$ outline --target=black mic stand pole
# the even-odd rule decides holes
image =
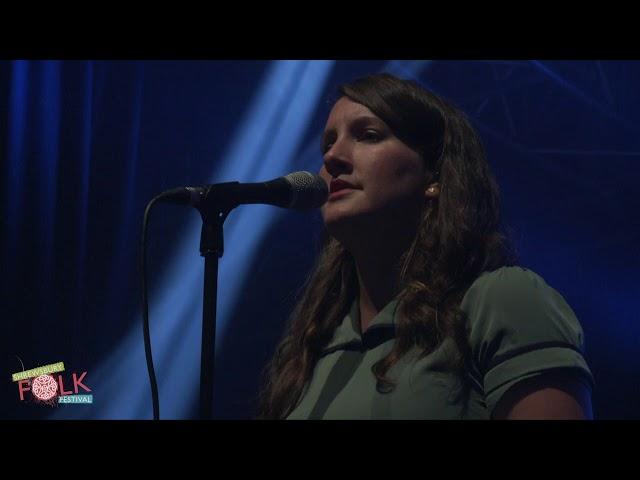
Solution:
[[[225,202],[221,202],[216,199],[217,188],[213,187],[207,191],[203,202],[197,207],[202,217],[203,223],[200,242],[200,253],[205,259],[203,302],[202,346],[201,353],[200,388],[200,419],[208,420],[213,418],[213,400],[215,361],[216,308],[217,298],[218,258],[222,257],[224,250],[223,224],[230,210],[235,206]]]

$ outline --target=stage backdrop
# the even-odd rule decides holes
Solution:
[[[368,73],[385,71],[416,80],[464,109],[480,132],[503,194],[504,214],[524,266],[538,272],[568,300],[584,327],[588,360],[596,381],[594,404],[596,419],[640,418],[640,329],[636,304],[640,297],[639,260],[640,99],[638,62],[604,61],[5,61],[0,63],[0,151],[2,178],[1,299],[3,378],[2,417],[21,419],[151,419],[150,389],[144,356],[138,263],[140,230],[144,206],[153,196],[171,187],[237,180],[243,182],[267,180],[298,170],[320,170],[320,135],[337,85]],[[318,213],[298,213],[267,206],[242,206],[231,213],[225,225],[225,253],[220,263],[214,411],[217,418],[253,418],[260,373],[272,353],[299,288],[317,252],[321,222]],[[197,418],[203,266],[198,250],[201,219],[193,209],[161,205],[152,214],[149,233],[149,268],[151,336],[160,393],[161,418],[182,419]],[[20,396],[20,382],[13,382],[10,374],[64,361],[61,387],[68,391],[92,395],[92,404],[41,405],[30,401],[30,391]]]

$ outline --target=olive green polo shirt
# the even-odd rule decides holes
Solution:
[[[393,300],[379,312],[363,335],[360,333],[359,302],[355,300],[350,311],[336,330],[332,340],[324,349],[300,401],[288,418],[293,419],[488,419],[503,394],[516,383],[554,369],[565,369],[592,388],[593,379],[583,354],[584,345],[582,328],[567,302],[537,274],[521,267],[505,267],[483,274],[469,287],[460,305],[468,318],[467,329],[470,348],[470,358],[463,378],[442,367],[454,348],[452,339],[445,340],[434,352],[420,359],[418,349],[411,350],[386,375],[397,383],[391,392],[378,391],[372,368],[375,363],[389,353],[393,345],[397,302]]]

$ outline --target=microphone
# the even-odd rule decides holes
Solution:
[[[189,187],[181,187],[165,191],[158,196],[159,200],[181,205],[189,205],[198,208],[204,205],[213,203],[217,206],[229,210],[241,204],[268,204],[284,208],[300,210],[307,210],[317,208],[323,205],[328,197],[328,190],[326,182],[318,175],[305,171],[298,171],[270,181],[254,183],[229,182],[203,186]]]

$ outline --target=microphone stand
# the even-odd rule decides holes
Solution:
[[[205,258],[201,360],[200,379],[200,419],[213,419],[213,398],[214,382],[218,260],[223,255],[224,247],[223,224],[230,211],[240,204],[263,203],[265,196],[269,198],[269,204],[286,208],[308,209],[317,207],[325,202],[328,194],[325,183],[319,176],[306,172],[298,172],[267,182],[242,185],[237,182],[221,183],[204,187],[186,187],[169,190],[160,195],[157,199],[194,207],[200,212],[203,222],[200,241],[200,255]],[[152,380],[152,394],[154,391],[154,376],[152,367],[149,367]],[[299,197],[301,191],[306,191],[306,196]],[[147,357],[149,365],[150,350]]]
[[[213,418],[213,400],[215,361],[216,315],[217,293],[218,259],[223,255],[224,247],[223,224],[228,214],[237,204],[222,200],[217,193],[238,182],[230,182],[226,184],[221,184],[213,186],[207,190],[202,201],[197,207],[201,215],[203,222],[200,241],[200,254],[205,260],[203,303],[203,314],[200,383],[200,419],[209,420]]]

